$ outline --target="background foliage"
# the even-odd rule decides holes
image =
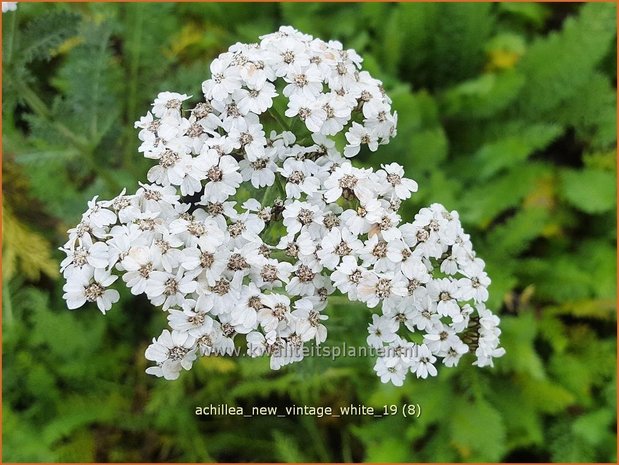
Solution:
[[[615,4],[494,4],[20,4],[16,13],[3,14],[3,461],[616,461],[616,92]],[[505,355],[493,369],[472,369],[466,362],[428,381],[408,380],[402,389],[380,384],[367,358],[309,359],[274,374],[265,360],[205,358],[175,383],[146,377],[143,350],[162,324],[164,317],[125,291],[118,306],[105,318],[92,306],[73,313],[65,309],[57,267],[66,230],[77,222],[89,199],[96,193],[108,198],[144,179],[148,162],[138,156],[134,123],[160,90],[173,90],[198,95],[210,61],[235,41],[248,41],[288,23],[325,39],[337,38],[361,53],[370,72],[383,80],[399,114],[399,136],[376,154],[361,156],[366,167],[393,160],[403,164],[421,188],[406,208],[410,219],[420,206],[438,201],[459,212],[493,280],[490,307],[501,312]],[[400,405],[413,402],[422,405],[421,417],[270,418],[195,417],[195,406],[224,403],[250,408],[256,405]],[[330,341],[363,344],[369,310],[339,302],[329,310]]]

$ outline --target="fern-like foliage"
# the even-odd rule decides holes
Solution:
[[[3,15],[3,461],[209,462],[213,461],[532,462],[563,461],[616,462],[616,94],[615,3],[557,5],[536,3],[464,4],[443,3],[361,4],[278,3],[249,6],[241,4],[143,3],[67,4],[22,2],[16,12]],[[122,291],[119,311],[100,318],[96,309],[73,313],[65,309],[56,279],[60,244],[67,228],[78,221],[88,198],[118,194],[121,186],[135,185],[149,164],[135,155],[138,143],[133,125],[159,91],[172,90],[198,95],[211,60],[232,43],[252,41],[285,22],[320,37],[338,39],[364,57],[364,67],[382,80],[399,116],[397,137],[377,154],[360,153],[362,165],[377,167],[386,160],[399,161],[421,189],[400,208],[406,221],[422,206],[437,201],[459,211],[492,280],[489,305],[502,315],[502,340],[508,353],[492,369],[480,371],[464,365],[421,383],[410,382],[398,389],[380,384],[371,374],[370,357],[308,358],[296,368],[273,374],[266,361],[241,358],[205,358],[175,384],[146,379],[143,350],[165,316],[151,312],[148,303]],[[221,404],[244,407],[306,405],[338,407],[353,403],[371,406],[381,413],[386,405],[420,404],[420,418],[351,416],[338,418],[195,416],[196,405]],[[365,346],[368,312],[350,303],[333,301],[327,323],[331,341],[345,341],[348,346]]]

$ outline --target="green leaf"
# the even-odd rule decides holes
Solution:
[[[472,77],[481,69],[484,61],[484,45],[491,33],[495,18],[490,4],[483,3],[473,4],[454,3],[449,5],[434,3],[406,3],[398,5],[401,16],[401,22],[398,30],[403,43],[408,45],[415,53],[408,53],[400,68],[408,78],[422,86],[441,87]]]
[[[595,462],[595,453],[592,447],[580,438],[575,436],[571,430],[570,425],[570,419],[564,417],[562,421],[556,423],[550,433],[551,437],[549,448],[552,453],[551,457],[553,462]]]
[[[527,126],[517,134],[508,136],[498,140],[483,145],[474,156],[476,164],[481,167],[478,173],[479,179],[483,180],[489,178],[498,172],[503,170],[512,168],[524,161],[535,152],[544,148],[558,136],[561,134],[562,130],[561,126],[550,124],[540,124]]]
[[[477,224],[483,227],[490,223],[496,216],[505,210],[515,206],[531,191],[537,180],[547,172],[548,167],[535,163],[530,163],[518,170],[509,171],[486,182],[477,183],[464,193],[460,202],[461,216],[465,221]]]
[[[550,13],[549,8],[544,4],[539,3],[517,2],[506,2],[498,4],[499,11],[521,18],[527,22],[537,27],[542,26]]]
[[[529,448],[534,445],[543,446],[544,436],[542,416],[534,407],[531,403],[531,399],[524,396],[519,384],[512,382],[505,382],[502,380],[495,379],[491,386],[489,397],[493,404],[501,414],[505,424],[506,432],[506,441],[507,445],[511,450],[519,448]]]
[[[575,396],[565,388],[558,384],[545,380],[537,380],[527,377],[523,377],[519,380],[518,384],[522,390],[524,397],[530,400],[531,406],[540,412],[547,413],[558,413],[563,411],[575,402]]]
[[[70,37],[76,33],[79,16],[73,13],[62,11],[56,11],[37,17],[29,23],[21,38],[19,50],[16,54],[23,63],[28,63],[34,60],[39,59],[49,60],[52,57],[54,49]]]
[[[441,105],[446,115],[468,121],[472,118],[488,118],[507,108],[517,97],[526,79],[519,72],[507,71],[498,74],[488,73],[461,83],[447,90],[441,97]]]
[[[301,450],[295,440],[290,436],[278,431],[274,431],[273,434],[275,449],[275,451],[279,459],[284,462],[302,462],[306,461],[307,457]]]
[[[95,147],[111,127],[118,115],[116,100],[119,69],[110,52],[109,43],[113,27],[108,21],[100,24],[84,24],[82,34],[84,43],[75,48],[60,71],[56,84],[63,91],[64,99],[60,101],[57,109],[58,117],[62,118],[78,133],[87,135],[90,144]]]
[[[3,441],[2,456],[3,462],[54,462],[54,457],[52,451],[41,442],[39,437],[40,433],[40,428],[29,422],[23,413],[14,412],[9,405],[3,405]]]
[[[411,154],[410,158],[414,162],[410,164],[416,167],[416,171],[427,169],[434,167],[447,157],[448,141],[444,131],[440,126],[434,128],[414,132],[410,138],[410,148]]]
[[[529,208],[519,210],[516,214],[490,231],[487,236],[486,241],[492,248],[491,252],[493,256],[499,256],[504,259],[508,256],[514,256],[524,251],[531,242],[542,234],[544,228],[549,218],[549,213],[546,209],[538,208]]]
[[[587,81],[583,82],[573,97],[560,106],[554,113],[554,118],[564,125],[574,127],[578,137],[595,148],[605,149],[614,145],[617,137],[616,92],[608,77],[596,71]]]
[[[501,335],[501,345],[505,348],[506,354],[496,366],[501,371],[513,370],[517,373],[523,374],[527,374],[534,379],[539,380],[545,379],[546,375],[542,361],[534,345],[535,340],[537,333],[537,324],[531,312],[525,312],[516,317],[509,316],[502,318],[501,323],[502,334]]]
[[[607,409],[601,409],[581,416],[573,423],[573,431],[575,435],[581,438],[589,444],[595,446],[605,439],[605,436],[612,432],[614,433],[614,428],[611,428],[613,421],[615,418],[615,413]]]
[[[567,170],[562,173],[561,180],[562,180],[561,191],[565,199],[572,205],[585,213],[596,214],[607,212],[613,210],[616,205],[616,186],[617,180],[615,174],[610,172],[592,169],[585,169],[581,170]]]
[[[461,398],[456,400],[451,411],[449,426],[453,445],[458,451],[461,457],[465,461],[495,462],[500,461],[505,451],[505,443],[506,435],[504,423],[499,412],[485,400],[471,401]]]
[[[578,17],[566,19],[561,31],[552,33],[547,37],[536,40],[522,59],[518,68],[527,78],[527,84],[519,98],[518,113],[533,118],[542,118],[544,114],[557,108],[565,101],[575,95],[582,84],[588,82],[596,66],[608,52],[616,32],[616,5],[611,3],[591,3],[583,6]]]

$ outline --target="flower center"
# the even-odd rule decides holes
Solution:
[[[235,238],[239,236],[245,231],[246,227],[244,223],[242,222],[237,222],[230,224],[228,227],[228,231],[233,238]]]
[[[243,132],[245,133],[241,133],[239,140],[240,140],[241,146],[243,146],[243,147],[249,144],[253,141],[253,135],[247,132]]]
[[[341,241],[336,247],[334,251],[337,255],[342,256],[346,256],[350,254],[352,250],[348,244],[344,241]]]
[[[334,117],[335,116],[335,112],[333,108],[330,104],[326,103],[322,107],[326,114],[328,120]]]
[[[179,109],[181,106],[181,101],[177,99],[172,99],[168,101],[167,101],[165,105],[166,108],[169,109]]]
[[[117,212],[129,206],[130,204],[130,200],[126,197],[123,196],[118,198],[113,202],[112,207]]]
[[[222,180],[223,178],[223,173],[221,169],[217,166],[213,166],[215,167],[210,168],[207,173],[208,178],[213,182],[218,182]]]
[[[175,278],[170,278],[165,281],[164,286],[164,294],[169,296],[172,295],[176,294],[178,291],[178,283]]]
[[[276,304],[273,309],[272,312],[273,317],[277,318],[278,320],[282,320],[287,312],[289,308],[282,304]]]
[[[85,248],[81,247],[77,247],[79,248],[76,248],[73,256],[73,261],[72,261],[74,265],[81,268],[83,266],[87,263],[88,253]]]
[[[248,305],[249,307],[254,309],[255,310],[259,310],[263,308],[264,306],[261,301],[261,299],[257,296],[251,296],[248,301]]]
[[[320,324],[320,315],[317,311],[313,310],[309,312],[308,318],[308,322],[309,322],[311,326],[316,327]]]
[[[311,111],[309,108],[305,107],[301,107],[300,109],[299,107],[298,114],[299,118],[304,121],[311,115]]]
[[[145,218],[147,219],[140,219],[136,221],[136,223],[141,231],[151,231],[155,229],[156,223],[154,219],[150,218]]]
[[[361,101],[366,102],[370,101],[372,99],[372,95],[369,91],[365,90],[364,89],[361,93],[360,98]]]
[[[213,264],[215,260],[213,254],[206,252],[202,252],[200,256],[200,266],[205,269],[209,269]]]
[[[420,287],[420,282],[416,279],[412,279],[411,281],[410,279],[407,288],[410,296],[411,295],[412,295],[415,290]]]
[[[200,326],[204,323],[205,319],[205,314],[201,312],[200,313],[187,317],[187,321],[194,326]]]
[[[193,138],[198,137],[204,133],[204,128],[199,124],[195,123],[190,126],[190,127],[187,131],[186,135]]]
[[[175,361],[179,361],[183,359],[185,355],[189,352],[189,349],[182,347],[178,346],[174,346],[168,350],[167,357],[169,359]]]
[[[382,278],[377,281],[376,287],[376,294],[379,298],[383,299],[390,296],[391,294],[392,283],[390,279]]]
[[[207,205],[207,211],[210,215],[215,216],[222,214],[223,214],[224,210],[223,204],[218,202],[212,202]]]
[[[288,179],[288,181],[294,184],[299,184],[303,182],[305,178],[305,175],[300,171],[296,171],[292,172]]]
[[[419,242],[424,242],[428,240],[429,236],[429,232],[424,229],[422,229],[418,231],[417,230],[416,237]]]
[[[225,337],[229,337],[231,336],[236,332],[234,328],[231,324],[227,323],[224,323],[221,328],[223,334]]]
[[[234,271],[239,271],[249,267],[247,262],[241,254],[237,253],[233,253],[230,257],[229,261],[227,266],[229,270]]]
[[[166,241],[159,239],[155,241],[155,245],[159,248],[162,254],[164,254],[171,248],[170,244]]]
[[[307,266],[302,264],[298,268],[295,273],[299,280],[303,282],[310,282],[314,279],[315,275],[315,273]]]
[[[295,258],[297,257],[299,252],[299,248],[297,244],[293,243],[292,243],[288,245],[286,249],[286,254],[291,257]]]
[[[138,273],[144,278],[148,278],[153,268],[153,266],[152,262],[149,262],[139,268]]]
[[[264,281],[271,282],[272,282],[276,281],[278,277],[277,275],[277,271],[278,271],[276,266],[271,264],[268,264],[263,266],[261,273],[261,277],[262,277]]]
[[[160,159],[159,164],[164,168],[169,168],[175,165],[180,159],[179,154],[168,149],[166,149],[163,153]]]
[[[384,216],[381,220],[379,226],[382,231],[387,230],[391,228],[393,223],[392,222],[390,218],[386,216]]]
[[[301,74],[294,76],[294,84],[298,87],[302,88],[308,84],[308,81],[306,76],[307,75]]]
[[[267,167],[268,159],[264,158],[260,158],[253,162],[250,162],[250,166],[255,170],[261,170]]]
[[[358,284],[360,281],[362,277],[362,273],[361,270],[358,269],[349,275],[348,279],[351,283],[356,284]]]
[[[326,215],[325,214],[323,221],[324,226],[329,230],[340,225],[340,220],[335,214],[331,213],[330,213]]]
[[[294,61],[295,57],[294,52],[289,50],[287,50],[281,54],[282,59],[286,64],[290,64]]]
[[[85,297],[89,302],[93,302],[103,295],[105,289],[97,282],[94,282],[89,285],[85,287],[84,292]]]
[[[151,200],[158,201],[162,199],[162,195],[159,191],[147,189],[144,192],[144,198],[147,200]]]
[[[218,281],[216,281],[215,285],[211,288],[213,292],[221,296],[225,295],[229,292],[230,288],[230,282],[224,278],[222,278]]]
[[[383,258],[386,256],[387,252],[387,243],[388,242],[380,240],[374,247],[372,251],[372,253],[375,257],[379,258]]]
[[[339,181],[339,186],[343,189],[354,189],[359,179],[352,175],[348,174],[345,174],[347,175],[342,176]]]
[[[301,208],[297,217],[299,221],[302,225],[306,225],[312,222],[313,221],[314,213],[310,210],[302,208],[302,210]]]
[[[197,104],[195,108],[192,110],[192,114],[198,119],[201,119],[205,117],[210,113],[213,111],[213,107],[211,105],[207,103],[202,102]]]
[[[206,227],[202,223],[195,221],[191,221],[187,226],[187,231],[194,236],[199,237],[206,233]]]
[[[395,186],[401,183],[401,178],[400,176],[396,174],[391,173],[387,175],[387,179],[389,183],[393,186]]]

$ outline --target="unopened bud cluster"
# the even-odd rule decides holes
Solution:
[[[485,308],[490,281],[455,213],[437,204],[421,210],[411,223],[402,223],[399,206],[417,190],[417,183],[405,177],[403,168],[393,162],[376,171],[353,166],[350,160],[364,147],[373,152],[395,135],[396,117],[380,82],[361,69],[361,58],[335,41],[325,42],[284,26],[278,32],[264,36],[259,44],[235,44],[211,63],[211,77],[202,84],[204,100],[185,110],[189,95],[161,92],[149,113],[137,122],[142,153],[155,163],[135,194],[122,193],[111,201],[92,200],[77,227],[70,230],[61,267],[67,281],[64,296],[70,309],[94,301],[104,314],[120,297],[111,287],[119,275],[134,295],[145,294],[152,304],[167,312],[169,327],[146,349],[146,358],[155,363],[146,372],[174,380],[200,356],[233,352],[235,345],[245,347],[251,356],[269,355],[273,370],[302,359],[304,344],[322,344],[327,338],[325,307],[334,291],[379,310],[369,326],[368,345],[393,349],[374,366],[382,381],[401,385],[408,371],[421,378],[436,375],[436,360],[454,367],[464,353],[474,352],[476,365],[484,366],[505,352],[499,346],[498,318]],[[418,341],[414,357],[410,350],[413,332]]]

